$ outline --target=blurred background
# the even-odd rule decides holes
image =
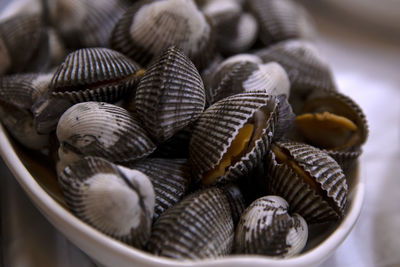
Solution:
[[[369,0],[332,0],[310,1],[299,1],[308,9],[314,20],[318,33],[315,42],[319,50],[330,66],[340,90],[354,99],[365,112],[370,125],[370,136],[360,160],[360,173],[366,184],[365,202],[358,223],[347,239],[331,257],[320,266],[400,266],[400,209],[398,203],[400,203],[400,76],[400,1],[394,0],[373,1]],[[25,195],[4,163],[0,161],[1,184],[0,189],[1,225],[0,262],[5,266],[95,266],[92,261],[49,224]],[[0,19],[12,10],[36,8],[28,0],[12,1],[13,9],[8,6],[9,0],[0,0]]]

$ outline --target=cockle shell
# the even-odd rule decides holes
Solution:
[[[241,217],[235,232],[235,253],[240,254],[258,254],[276,257],[289,257],[297,254],[301,252],[305,246],[308,238],[308,227],[306,221],[298,214],[289,215],[289,205],[284,199],[278,196],[265,196],[254,201],[244,212]]]
[[[271,62],[264,64],[258,64],[251,62],[242,62],[244,63],[239,63],[233,66],[231,71],[225,75],[217,87],[208,98],[210,103],[214,103],[228,96],[240,93],[263,90],[271,95],[284,95],[289,98],[290,83],[285,70],[276,62]]]
[[[244,211],[246,207],[246,203],[240,187],[238,186],[240,185],[232,184],[232,183],[220,187],[224,192],[227,197],[231,212],[233,223],[235,227],[239,221],[240,217]]]
[[[59,173],[59,181],[67,203],[71,211],[78,217],[104,233],[138,248],[143,248],[149,238],[153,213],[155,198],[153,187],[150,181],[146,175],[138,171],[115,165],[101,158],[91,157],[86,157],[66,167],[63,171]]]
[[[55,72],[50,85],[50,90],[48,96],[38,101],[33,108],[38,126],[38,131],[42,133],[50,132],[55,129],[57,122],[62,113],[74,103],[89,101],[115,102],[125,96],[133,93],[140,77],[143,73],[138,64],[117,51],[105,48],[84,48],[75,51],[69,54]]]
[[[280,42],[267,48],[257,51],[256,55],[260,57],[264,63],[272,61],[278,62],[287,72],[291,85],[291,96],[289,101],[292,105],[294,111],[297,115],[305,100],[313,91],[323,89],[336,91],[336,86],[329,66],[320,55],[318,49],[310,42],[305,40],[295,39]]]
[[[27,72],[46,72],[51,68],[52,63],[58,63],[63,54],[53,53],[55,48],[62,45],[54,32],[47,29],[42,21],[42,17],[38,14],[21,14],[0,22],[0,75]]]
[[[269,153],[267,162],[268,168],[268,188],[271,194],[275,194],[281,196],[289,203],[291,211],[300,214],[308,223],[317,222],[321,222],[338,219],[344,215],[346,206],[348,189],[345,175],[338,163],[325,152],[319,149],[306,144],[290,141],[280,141],[274,143]]]
[[[179,259],[189,259],[198,260],[206,258],[214,258],[226,255],[231,252],[234,235],[234,228],[229,205],[227,197],[221,189],[214,187],[209,188],[197,191],[187,196],[180,202],[162,214],[152,227],[152,232],[147,247],[150,252],[157,255]]]
[[[171,138],[175,133],[184,128],[189,124],[197,119],[204,110],[205,102],[205,95],[203,82],[197,70],[191,61],[179,50],[174,47],[170,47],[164,51],[158,59],[150,66],[139,83],[134,100],[134,104],[136,111],[144,126],[155,140],[159,143]]]
[[[265,46],[284,40],[298,38],[311,38],[314,34],[314,29],[310,17],[304,8],[299,4],[291,0],[249,0],[248,3],[249,10],[255,15],[259,23],[260,30],[259,37]]]
[[[212,28],[204,16],[196,6],[193,0],[180,0],[156,1],[142,0],[134,4],[119,20],[112,33],[110,40],[111,47],[127,55],[146,67],[154,57],[159,55],[163,50],[171,46],[175,46],[180,49],[191,59],[198,69],[204,69],[213,56],[214,45]]]
[[[76,154],[81,157],[84,156],[95,156],[102,157],[112,162],[123,163],[143,158],[147,156],[155,150],[155,146],[134,115],[122,108],[114,105],[102,102],[86,102],[76,104],[67,110],[60,118],[57,128],[57,136],[60,143],[59,156],[66,166],[70,160],[74,161],[76,157],[70,156]]]
[[[274,96],[270,96],[266,92],[252,92],[239,94],[223,99],[209,107],[200,117],[194,126],[189,148],[190,154],[190,159],[196,181],[202,180],[203,184],[207,185],[227,181],[234,180],[246,174],[259,163],[268,149],[274,134],[279,110],[279,100]]]
[[[50,24],[54,26],[61,35],[63,39],[69,48],[76,49],[87,47],[108,47],[109,36],[118,20],[124,13],[128,7],[128,5],[125,1],[115,0],[56,0],[54,1],[48,1],[48,15]]]
[[[367,140],[369,131],[366,117],[361,108],[353,99],[339,92],[321,90],[315,92],[308,97],[304,104],[296,121],[297,128],[305,141],[319,148],[323,149],[339,163],[346,172],[350,170],[361,153],[361,147]],[[324,136],[323,140],[319,136]]]
[[[32,112],[30,111],[33,104],[39,97],[47,92],[52,74],[41,74],[27,73],[25,74],[17,74],[0,77],[0,118],[2,122],[9,131],[13,137],[17,139],[20,143],[29,148],[34,149],[41,149],[47,146],[49,141],[49,136],[38,134],[36,131],[35,123]]]
[[[179,202],[188,191],[190,182],[190,169],[187,159],[174,159],[152,158],[147,158],[129,165],[130,168],[135,169],[144,173],[148,176],[152,183],[155,191],[155,203],[153,221],[156,221],[162,213]]]

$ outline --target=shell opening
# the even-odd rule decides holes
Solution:
[[[322,113],[307,113],[297,116],[295,120],[297,127],[306,139],[312,144],[320,148],[335,150],[341,150],[353,146],[359,142],[358,128],[356,124],[346,117],[338,115],[326,111]]]
[[[274,144],[272,144],[271,147],[272,152],[275,154],[275,158],[278,164],[285,164],[289,167],[306,183],[312,188],[320,195],[323,195],[322,191],[320,187],[316,181],[295,161],[288,151],[287,151],[283,148],[281,148]]]
[[[232,166],[237,162],[245,155],[253,149],[257,140],[261,138],[263,133],[263,129],[265,129],[267,125],[267,119],[266,110],[262,109],[255,112],[253,116],[243,127],[239,129],[238,134],[234,138],[230,145],[217,166],[213,169],[206,172],[205,173],[202,180],[203,185],[210,185],[214,183],[219,177],[224,176],[230,166]]]

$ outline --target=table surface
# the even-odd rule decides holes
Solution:
[[[340,90],[354,99],[366,113],[370,128],[370,136],[360,160],[360,173],[366,181],[366,197],[359,221],[350,235],[332,256],[324,262],[321,266],[400,266],[400,210],[399,206],[400,200],[400,108],[400,43],[391,38],[386,39],[381,36],[370,34],[362,30],[338,23],[319,15],[315,22],[319,33],[315,43],[331,67]],[[0,159],[0,169],[2,185],[0,187],[1,226],[0,237],[0,266],[37,266],[96,266],[93,262],[82,252],[72,244],[49,223],[31,203],[3,162]]]

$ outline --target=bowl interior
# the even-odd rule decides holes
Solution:
[[[110,266],[228,266],[234,267],[247,265],[256,266],[307,266],[319,264],[333,253],[351,231],[359,216],[364,196],[364,182],[358,174],[358,165],[347,179],[349,188],[348,205],[346,215],[342,220],[332,223],[309,226],[309,238],[305,250],[299,255],[289,259],[273,259],[262,256],[252,256],[236,255],[219,259],[198,261],[180,261],[154,256],[146,252],[133,248],[103,234],[77,218],[67,209],[58,184],[54,168],[55,164],[44,154],[26,149],[16,143],[0,124],[0,154],[23,189],[46,218],[61,232],[76,245],[101,265]]]

